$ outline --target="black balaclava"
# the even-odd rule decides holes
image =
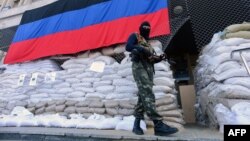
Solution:
[[[140,30],[140,35],[142,36],[147,40],[149,40],[150,30],[151,28],[149,22],[145,21],[140,25],[139,32]]]

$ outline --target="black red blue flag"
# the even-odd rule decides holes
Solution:
[[[144,21],[149,21],[152,27],[151,37],[170,34],[167,0],[60,0],[53,3],[37,9],[26,11],[23,16],[12,43],[6,56],[4,63],[11,64],[28,61],[44,57],[62,54],[71,54],[86,50],[89,50],[112,45],[113,44],[126,42],[130,34],[134,32],[138,32],[139,25]]]

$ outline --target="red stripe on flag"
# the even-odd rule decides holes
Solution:
[[[37,59],[43,57],[61,54],[70,54],[75,53],[86,50],[94,49],[107,46],[118,43],[123,43],[127,41],[129,35],[134,32],[138,32],[139,25],[144,21],[149,21],[151,25],[152,32],[151,33],[151,37],[168,34],[170,33],[168,13],[168,9],[166,8],[150,14],[140,15],[129,17],[127,17],[112,21],[94,25],[90,26],[77,30],[61,32],[33,39],[15,43],[11,45],[9,50],[4,61],[5,64],[12,64]]]

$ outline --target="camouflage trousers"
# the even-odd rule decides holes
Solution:
[[[147,116],[152,120],[162,120],[162,117],[157,113],[156,108],[155,102],[155,98],[154,94],[152,90],[153,86],[153,66],[150,64],[146,63],[143,65],[140,61],[138,62],[133,62],[132,67],[133,76],[138,88],[138,101],[136,106],[135,107],[134,112],[134,116],[137,118],[144,119],[144,112],[146,112]]]

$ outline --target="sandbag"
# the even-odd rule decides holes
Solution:
[[[114,108],[118,107],[118,101],[112,100],[108,100],[104,102],[105,107],[108,108]]]

